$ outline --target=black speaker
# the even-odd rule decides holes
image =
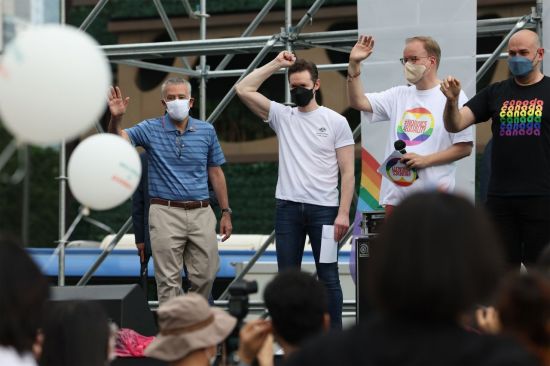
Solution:
[[[355,239],[356,251],[356,322],[358,323],[367,318],[370,309],[367,291],[367,271],[370,255],[371,238],[367,236],[360,236]]]
[[[131,285],[100,285],[52,287],[50,299],[54,301],[83,300],[92,300],[101,303],[110,319],[116,323],[120,328],[130,328],[143,335],[148,336],[156,335],[157,330],[153,315],[150,310],[142,289],[136,284]]]
[[[371,260],[371,250],[375,237],[379,232],[384,219],[384,212],[377,211],[373,212],[366,212],[362,213],[362,217],[361,228],[362,234],[355,239],[355,244],[356,248],[355,252],[356,266],[356,322],[358,323],[368,318],[372,311],[372,307],[368,295],[367,283],[368,275],[368,267]]]

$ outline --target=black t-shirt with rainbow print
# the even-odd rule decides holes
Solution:
[[[465,104],[472,110],[477,123],[486,121],[492,117],[493,143],[491,161],[491,174],[488,195],[499,196],[550,196],[550,78],[545,75],[542,80],[535,84],[527,86],[518,85],[512,78],[491,85],[481,91]]]

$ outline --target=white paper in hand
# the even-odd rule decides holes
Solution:
[[[320,255],[320,263],[333,263],[337,261],[337,257],[338,245],[337,241],[334,240],[334,225],[323,225],[322,230],[322,235]]]

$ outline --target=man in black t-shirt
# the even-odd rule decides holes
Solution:
[[[508,46],[508,64],[513,77],[491,85],[477,94],[459,110],[457,102],[461,84],[456,78],[450,76],[442,82],[441,89],[447,98],[444,114],[445,127],[450,132],[458,132],[473,124],[492,119],[493,143],[491,161],[491,173],[488,192],[487,205],[499,228],[507,250],[509,263],[516,265],[522,262],[529,264],[534,263],[542,249],[550,240],[550,107],[543,105],[550,103],[550,78],[542,74],[540,67],[544,54],[538,35],[530,30],[521,30],[510,38]]]

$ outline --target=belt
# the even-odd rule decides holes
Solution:
[[[152,198],[150,201],[151,204],[157,204],[170,207],[176,207],[185,209],[190,210],[209,206],[209,200],[195,201],[184,201],[166,200],[158,198]]]

